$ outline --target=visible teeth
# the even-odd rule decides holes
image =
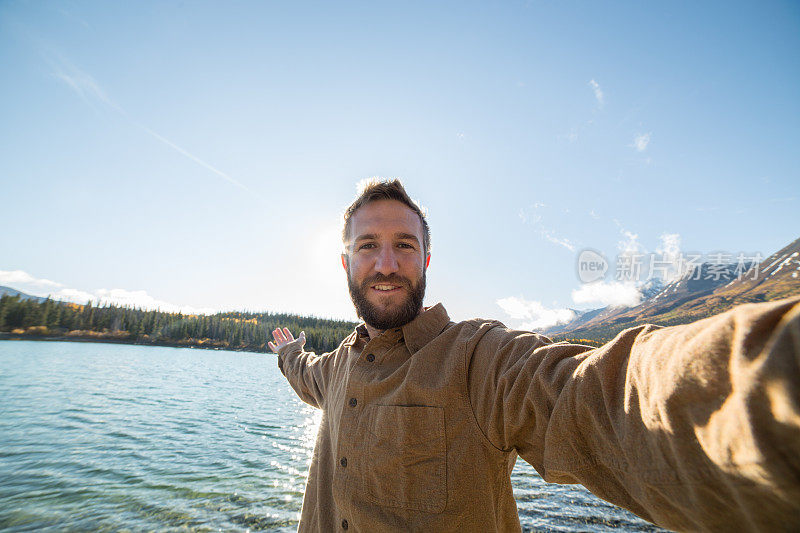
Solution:
[[[396,288],[396,286],[388,285],[377,285],[373,287],[376,288],[374,289],[386,291],[387,290],[392,290]]]

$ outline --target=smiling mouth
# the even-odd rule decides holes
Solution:
[[[393,292],[400,289],[401,287],[397,285],[385,284],[379,284],[371,286],[371,288],[380,292],[384,293],[388,293]]]

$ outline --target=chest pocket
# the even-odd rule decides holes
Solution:
[[[368,461],[363,472],[362,487],[370,499],[375,503],[383,506],[437,513],[444,511],[447,501],[446,448],[444,414],[442,407],[378,405],[370,407],[367,455]]]

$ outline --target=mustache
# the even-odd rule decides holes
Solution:
[[[412,284],[409,279],[395,274],[385,275],[378,273],[366,279],[362,283],[362,287],[365,288],[375,284],[382,283],[397,285],[407,288],[411,288]]]

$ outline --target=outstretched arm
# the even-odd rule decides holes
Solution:
[[[315,353],[303,351],[306,340],[305,333],[301,332],[296,339],[287,328],[278,328],[272,331],[274,342],[268,342],[268,348],[278,354],[278,366],[302,401],[322,409],[328,380],[329,367],[327,363],[331,358],[331,354],[324,354],[318,357]]]
[[[628,329],[600,348],[543,342],[535,337],[497,327],[485,334],[470,360],[470,395],[477,419],[488,439],[500,449],[515,450],[549,482],[582,484],[597,495],[662,526],[678,530],[706,530],[797,531],[800,526],[800,299],[742,305],[728,312],[690,324],[670,327],[644,326]]]

